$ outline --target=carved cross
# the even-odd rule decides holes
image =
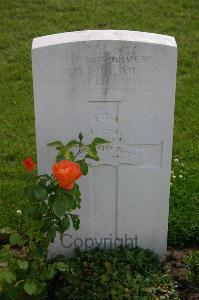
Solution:
[[[152,144],[134,145],[128,144],[127,140],[120,131],[118,119],[119,117],[119,106],[120,102],[117,102],[112,105],[117,105],[117,109],[115,109],[115,115],[114,115],[109,111],[106,108],[109,102],[107,101],[102,103],[98,103],[100,108],[96,110],[94,117],[94,121],[92,125],[91,132],[92,137],[98,136],[110,141],[110,144],[106,144],[98,146],[98,153],[100,158],[100,162],[92,161],[91,160],[92,172],[95,172],[95,167],[104,165],[108,165],[113,168],[115,166],[114,177],[116,178],[115,185],[116,183],[115,202],[115,237],[119,236],[118,235],[117,224],[117,217],[118,211],[117,206],[118,198],[117,200],[118,194],[117,190],[118,188],[118,172],[121,167],[125,165],[131,165],[132,167],[153,168],[161,168],[162,158],[162,143],[156,144]]]

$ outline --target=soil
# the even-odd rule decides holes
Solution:
[[[192,251],[197,249],[184,249],[180,250],[172,249],[167,252],[167,265],[174,280],[177,283],[179,295],[181,300],[199,300],[199,287],[193,286],[187,279],[187,274],[189,270],[187,266],[183,263],[183,257],[187,255]]]

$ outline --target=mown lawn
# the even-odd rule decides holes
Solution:
[[[23,189],[25,176],[21,161],[26,157],[31,156],[36,157],[31,65],[31,44],[34,37],[61,32],[88,29],[122,29],[144,31],[172,35],[176,37],[179,51],[178,64],[175,121],[173,157],[180,161],[173,163],[174,175],[171,194],[170,205],[169,236],[169,245],[182,246],[193,244],[199,241],[199,199],[198,195],[199,189],[198,163],[199,143],[199,114],[197,81],[199,77],[198,45],[199,39],[199,21],[198,17],[199,1],[195,0],[122,0],[89,0],[85,1],[75,0],[0,0],[0,7],[0,107],[0,226],[15,222],[16,218],[16,209],[20,209],[24,201]]]

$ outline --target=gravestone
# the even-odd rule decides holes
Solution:
[[[79,181],[82,194],[82,207],[78,212],[81,222],[79,231],[68,230],[62,245],[58,238],[50,249],[51,255],[61,254],[70,255],[74,246],[87,248],[95,245],[109,247],[116,246],[121,243],[134,241],[134,245],[152,250],[159,255],[160,259],[164,259],[167,243],[167,235],[173,127],[176,77],[177,47],[174,37],[148,33],[118,30],[68,32],[41,37],[33,39],[32,55],[37,151],[39,173],[47,173],[51,172],[55,151],[47,146],[48,142],[55,140],[67,141],[76,138],[81,130],[87,142],[91,141],[92,137],[97,136],[107,139],[112,142],[99,148],[100,162],[90,162],[91,167],[88,175]]]

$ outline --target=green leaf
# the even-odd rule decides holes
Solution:
[[[75,183],[75,185],[73,189],[73,190],[75,194],[75,196],[76,198],[81,196],[80,190],[78,184]]]
[[[0,260],[8,256],[10,252],[10,245],[8,244],[9,245],[4,245],[0,250]]]
[[[42,280],[48,280],[52,279],[55,275],[56,273],[56,269],[54,265],[55,264],[50,264],[47,266],[48,267],[44,269],[41,274],[40,277]]]
[[[45,188],[39,185],[35,187],[34,186],[34,191],[33,189],[35,197],[37,200],[42,201],[46,200],[48,196],[48,194]]]
[[[77,145],[80,145],[80,142],[75,140],[71,140],[73,141],[68,142],[65,147],[65,150],[68,151],[73,147]]]
[[[62,147],[58,147],[60,148],[56,147],[57,150],[59,150],[58,153],[59,156],[63,156],[65,160],[65,156],[66,152],[64,146]]]
[[[41,227],[41,233],[45,233],[51,228],[53,224],[52,220],[46,220],[48,221],[44,221],[43,225]]]
[[[88,171],[88,165],[84,159],[81,160],[77,161],[76,161],[80,166],[82,174],[85,176],[87,175]]]
[[[67,211],[71,211],[75,209],[76,209],[76,199],[73,197],[66,197],[66,202],[67,200],[66,204],[67,202]]]
[[[64,155],[62,155],[58,154],[56,157],[56,161],[58,164],[61,160],[65,159]]]
[[[95,137],[93,141],[92,140],[92,145],[97,146],[97,145],[110,143],[110,142],[102,138],[96,137]]]
[[[48,211],[48,207],[46,203],[47,202],[42,202],[41,204],[40,202],[39,211],[42,215],[44,214]]]
[[[69,216],[64,217],[60,222],[60,227],[59,225],[60,229],[60,233],[63,234],[70,226],[70,221],[68,217]]]
[[[75,159],[75,157],[72,151],[68,151],[70,152],[67,152],[65,156],[66,158],[67,159],[71,161],[74,161]]]
[[[60,141],[54,141],[47,144],[49,146],[64,146],[62,142]]]
[[[77,208],[79,208],[80,210],[81,206],[81,198],[76,198],[76,202]]]
[[[49,280],[53,278],[55,276],[56,272],[55,268],[52,263],[50,266],[49,264],[47,271],[48,269],[48,274],[46,275],[46,279]]]
[[[56,146],[56,150],[61,151],[61,152],[64,151],[64,145],[60,146]]]
[[[70,214],[71,220],[72,218],[73,228],[76,230],[78,230],[80,225],[80,220],[78,215],[76,215]]]
[[[23,242],[22,237],[18,234],[20,233],[15,232],[17,233],[13,233],[10,237],[10,244],[13,245],[19,245],[19,246],[23,244]]]
[[[9,227],[5,227],[0,229],[0,234],[9,234],[13,233],[13,229]]]
[[[29,247],[32,252],[35,251],[36,247],[35,243],[32,241],[29,242]]]
[[[55,263],[56,268],[60,271],[62,272],[66,272],[70,270],[69,269],[68,265],[64,262],[59,262]]]
[[[52,227],[47,233],[47,237],[50,242],[53,242],[57,231],[58,230],[54,227]]]
[[[95,146],[91,144],[92,145],[88,145],[87,148],[87,153],[85,157],[88,158],[90,158],[96,161],[99,161],[99,157],[97,155],[97,151]]]
[[[28,261],[17,260],[17,263],[20,269],[25,270],[28,268]]]
[[[44,247],[41,245],[37,244],[35,250],[34,255],[34,259],[43,259],[46,254],[46,250],[45,247]]]
[[[32,281],[27,281],[24,286],[24,289],[27,294],[32,295],[37,294],[37,285],[36,281],[30,280]]]
[[[16,275],[12,272],[8,270],[0,270],[0,280],[4,280],[10,284],[14,281],[16,280]]]
[[[63,216],[66,211],[67,207],[67,201],[65,197],[63,196],[65,195],[58,197],[55,199],[54,207],[53,205],[53,210],[56,216],[60,218]]]
[[[65,159],[64,155],[60,155],[60,154],[56,156],[56,162],[59,163],[60,161]]]

